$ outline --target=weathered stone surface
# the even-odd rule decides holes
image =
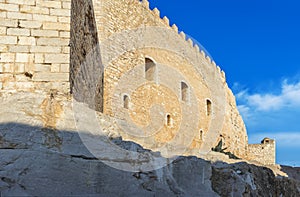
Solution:
[[[171,165],[155,171],[134,173],[121,171],[110,167],[93,157],[83,145],[77,133],[72,131],[61,131],[19,124],[9,123],[0,125],[0,154],[1,158],[0,165],[0,193],[5,196],[18,195],[44,196],[51,195],[80,195],[129,196],[199,196],[232,196],[297,196],[300,194],[297,190],[296,182],[290,179],[281,177],[275,177],[271,170],[244,163],[231,164],[221,163],[210,164],[212,163],[193,157],[180,157],[174,161]]]
[[[105,164],[93,156],[83,143],[75,125],[73,105],[69,96],[50,89],[48,93],[2,93],[0,99],[1,106],[0,119],[0,194],[4,196],[58,196],[81,195],[114,196],[218,196],[281,196],[299,196],[298,172],[286,167],[288,174],[295,174],[291,179],[284,177],[275,177],[270,169],[243,163],[228,164],[223,162],[212,163],[195,157],[179,157],[167,166],[150,171],[129,172],[115,169]],[[137,144],[116,139],[111,141],[123,149],[140,152],[150,152]],[[118,136],[117,132],[108,117],[103,117],[100,112],[98,117],[104,131],[111,132],[115,130],[116,134],[106,133],[109,137]],[[136,161],[131,160],[127,158],[119,162],[134,165]],[[93,138],[103,139],[96,134]],[[220,156],[216,155],[215,160],[219,160]]]
[[[103,112],[111,117],[110,121],[114,121],[111,133],[117,133],[127,140],[142,144],[146,148],[156,150],[168,144],[167,152],[178,146],[182,154],[199,156],[208,153],[221,141],[227,151],[243,159],[256,160],[264,164],[275,164],[275,143],[270,145],[262,153],[261,146],[248,146],[248,140],[245,126],[237,109],[234,96],[226,83],[225,74],[205,52],[193,43],[183,31],[179,33],[176,25],[170,26],[168,17],[161,17],[158,9],[149,10],[149,1],[100,0],[92,0],[81,1],[59,0],[51,1],[39,0],[1,1],[0,30],[1,71],[0,75],[1,92],[17,92],[21,91],[46,93],[50,91],[61,91],[65,94],[72,92],[74,98],[78,101],[87,103],[90,108]],[[148,69],[146,65],[150,60],[155,67]],[[141,138],[140,133],[150,135],[148,139]],[[44,108],[48,108],[51,101],[44,101]],[[49,121],[48,115],[42,119]],[[5,77],[8,73],[12,77]],[[262,157],[266,153],[269,157]]]
[[[174,164],[151,172],[137,172],[139,173],[121,171],[108,166],[93,156],[82,143],[74,124],[71,111],[71,105],[68,98],[56,92],[50,92],[47,94],[5,94],[0,98],[1,102],[5,107],[1,108],[0,115],[0,191],[2,195],[31,195],[35,196],[56,195],[90,195],[97,194],[105,196],[138,196],[142,195],[149,196],[157,195],[176,196],[194,196],[201,192],[210,196],[217,196],[210,188],[210,175],[211,171],[209,162],[191,157],[192,158],[178,158]],[[118,140],[114,142],[123,148],[136,147],[141,151],[145,151],[139,146],[131,142],[125,142]],[[185,183],[189,179],[193,179],[193,184]],[[134,163],[134,161],[124,160],[123,162]],[[10,107],[11,103],[15,103],[18,99],[20,101]],[[198,171],[192,170],[197,168],[205,169]],[[23,109],[17,112],[17,108]],[[69,128],[67,131],[61,128]]]
[[[69,50],[67,50],[69,44],[70,20],[70,10],[71,1],[57,0],[53,1],[39,0],[9,0],[5,1],[1,1],[0,6],[1,13],[0,16],[0,51],[13,55],[9,58],[4,54],[1,62],[5,62],[13,64],[24,63],[25,71],[33,74],[41,71],[35,69],[35,67],[40,67],[40,63],[46,67],[52,64],[61,63],[65,64],[69,62]],[[26,90],[24,85],[20,84],[10,85],[13,83],[24,83],[20,81],[13,80],[11,81],[1,81],[4,90],[9,91],[21,91]],[[48,80],[44,83],[55,83],[55,79],[50,76],[46,77],[42,76],[43,80],[47,78]],[[26,89],[29,91],[33,88],[38,88],[38,80]],[[16,75],[22,75],[22,72],[11,70],[9,71]],[[59,71],[60,76],[67,76],[64,74],[66,69],[64,69],[64,73]],[[68,76],[62,81],[69,81]]]
[[[0,191],[2,195],[31,195],[35,196],[60,195],[87,195],[100,194],[104,196],[138,196],[142,195],[151,196],[156,195],[179,196],[195,196],[199,191],[207,196],[218,196],[210,189],[209,171],[205,170],[206,177],[202,178],[202,171],[194,173],[193,169],[202,168],[204,167],[210,169],[209,163],[199,159],[191,158],[180,158],[172,165],[156,171],[135,173],[121,171],[110,167],[93,157],[82,145],[79,136],[75,133],[71,131],[58,131],[10,123],[10,124],[0,124],[1,145],[0,152],[1,159],[0,164]],[[189,180],[194,180],[191,182],[185,182]]]
[[[70,77],[71,91],[74,95],[74,98],[79,101],[83,101],[88,104],[90,107],[102,112],[103,110],[103,94],[104,68],[101,57],[99,40],[98,35],[96,23],[96,17],[94,13],[93,2],[92,0],[88,0],[86,1],[72,1],[72,5],[71,30],[70,29],[71,36],[70,41],[71,47],[70,54],[72,57],[70,60]]]
[[[213,190],[221,196],[227,197],[228,196],[289,196],[296,196],[300,195],[299,181],[290,178],[278,176],[276,177],[273,172],[269,169],[265,167],[260,167],[253,165],[245,163],[238,163],[230,165],[220,162],[213,165],[212,176],[211,178]]]

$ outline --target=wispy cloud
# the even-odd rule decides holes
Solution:
[[[250,107],[249,107],[246,105],[239,105],[237,106],[239,111],[243,116],[246,120],[247,119],[251,118],[251,114],[252,116],[251,112]]]
[[[268,137],[272,139],[275,139],[276,141],[277,146],[282,147],[295,147],[300,148],[300,131],[298,132],[283,132],[273,133],[269,132],[265,133],[258,133],[249,135],[249,142],[252,143],[259,143],[263,138]]]
[[[233,88],[234,91],[238,93],[235,94],[237,100],[238,106],[239,111],[243,118],[247,127],[247,130],[251,133],[271,131],[275,132],[284,131],[300,131],[299,116],[300,118],[300,82],[298,77],[298,81],[291,82],[291,79],[286,79],[281,82],[277,90],[271,89],[265,92],[253,92],[253,91],[240,86],[239,84],[235,84]]]
[[[258,93],[250,94],[247,89],[239,92],[235,95],[240,104],[241,102],[241,106],[239,106],[239,109],[251,108],[251,110],[268,111],[272,111],[279,110],[285,107],[300,107],[300,82],[296,83],[288,83],[288,80],[284,80],[281,85],[281,90],[279,94],[267,93],[269,92],[263,93]]]

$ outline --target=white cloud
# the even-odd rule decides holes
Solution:
[[[237,107],[240,113],[244,119],[249,119],[251,116],[251,112],[249,107],[245,105],[238,105]]]
[[[275,139],[276,141],[277,146],[282,147],[295,147],[300,148],[300,131],[298,132],[288,132],[270,133],[258,133],[250,135],[249,136],[249,143],[260,143],[260,141],[266,137],[268,137],[272,139]]]
[[[300,105],[300,82],[295,84],[287,84],[287,83],[285,80],[283,84],[283,88],[282,92],[286,99],[292,104],[294,103],[295,104]]]
[[[300,81],[293,83],[285,79],[280,85],[279,93],[271,90],[266,92],[257,92],[251,93],[251,91],[245,88],[241,88],[239,84],[234,85],[239,92],[235,95],[237,100],[239,111],[243,117],[248,130],[249,143],[254,144],[258,144],[266,137],[276,140],[277,158],[277,162],[286,165],[295,165],[300,166],[300,157],[297,151],[300,151],[300,126],[299,122],[300,112]],[[287,132],[289,131],[295,131],[293,132]]]
[[[246,96],[248,95],[248,90],[243,90],[241,91],[235,95],[237,99],[242,99]]]
[[[265,111],[272,110],[276,110],[282,108],[285,104],[284,100],[284,96],[282,95],[276,96],[278,95],[267,94],[263,95],[259,94],[256,94],[252,95],[248,95],[248,96],[247,100],[249,105],[256,107],[257,110]]]
[[[281,90],[280,94],[266,93],[262,93],[250,94],[249,95],[248,90],[243,90],[236,94],[236,96],[237,100],[241,102],[243,107],[244,106],[250,108],[254,110],[265,111],[279,110],[285,107],[300,107],[300,82],[292,84],[288,84],[286,79],[284,80],[281,86]]]

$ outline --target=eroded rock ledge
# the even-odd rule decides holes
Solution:
[[[200,196],[243,196],[299,196],[300,183],[297,169],[283,167],[290,175],[293,171],[295,175],[290,178],[277,176],[270,169],[249,164],[243,162],[231,164],[220,162],[213,163],[196,157],[179,157],[171,164],[158,170],[147,172],[128,172],[115,169],[106,165],[89,153],[81,141],[77,132],[71,131],[63,131],[17,123],[0,124],[0,191],[3,196],[20,195],[38,196],[77,195],[122,196]],[[147,151],[137,144],[116,139],[116,143],[123,148],[135,148],[138,152]]]

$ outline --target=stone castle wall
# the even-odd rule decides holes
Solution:
[[[194,136],[189,148],[191,152],[208,152],[222,139],[227,150],[241,157],[245,157],[247,153],[247,136],[244,124],[236,108],[235,99],[227,85],[224,72],[196,45],[182,32],[178,32],[177,25],[170,25],[168,17],[161,17],[158,9],[150,10],[147,1],[104,0],[96,9],[101,13],[97,22],[100,42],[102,61],[104,68],[104,112],[116,118],[125,120],[130,123],[129,128],[140,128],[148,133],[147,127],[158,128],[156,134],[146,140],[124,132],[122,136],[140,143],[151,149],[164,143],[183,132]],[[155,79],[149,82],[145,77],[145,58],[150,58],[155,62],[157,69]],[[191,89],[188,105],[180,100],[181,96],[180,82],[184,81]],[[151,107],[155,104],[164,105],[164,116],[160,118],[160,113],[151,113]],[[129,96],[133,108],[127,109],[123,107],[123,95]],[[168,114],[172,117],[172,127],[168,127],[165,121],[160,121]],[[207,99],[212,103],[212,113],[207,116]],[[122,130],[129,130],[128,127]],[[182,136],[177,140],[181,141]]]
[[[31,91],[45,89],[59,89],[68,93],[69,85],[69,52],[70,12],[71,0],[59,0],[55,1],[35,0],[0,0],[0,90],[9,91],[20,91],[18,90]]]
[[[209,152],[222,138],[223,148],[239,157],[253,159],[254,146],[248,146],[248,140],[245,126],[236,106],[235,98],[226,83],[225,73],[190,39],[183,32],[179,32],[176,25],[170,25],[168,17],[161,17],[158,9],[150,10],[148,1],[128,0],[72,0],[57,0],[53,1],[39,0],[0,0],[0,91],[45,91],[54,89],[64,93],[72,92],[75,99],[89,104],[89,106],[114,118],[124,139],[136,141],[146,148],[159,149],[162,145],[172,141],[173,146],[187,146],[187,154],[200,155]],[[152,79],[148,80],[145,71],[146,64],[150,59],[155,66],[155,71]],[[182,98],[183,91],[182,84],[188,87],[186,98]],[[127,107],[124,104],[124,98],[128,99]],[[149,136],[146,140],[140,133]],[[264,157],[260,157],[259,161],[265,162]]]
[[[276,161],[275,160],[276,157],[275,152],[275,141],[271,139],[265,138],[266,139],[262,140],[261,144],[249,144],[249,148],[248,146],[249,152],[249,159],[258,161],[265,165],[270,165],[275,164]]]

